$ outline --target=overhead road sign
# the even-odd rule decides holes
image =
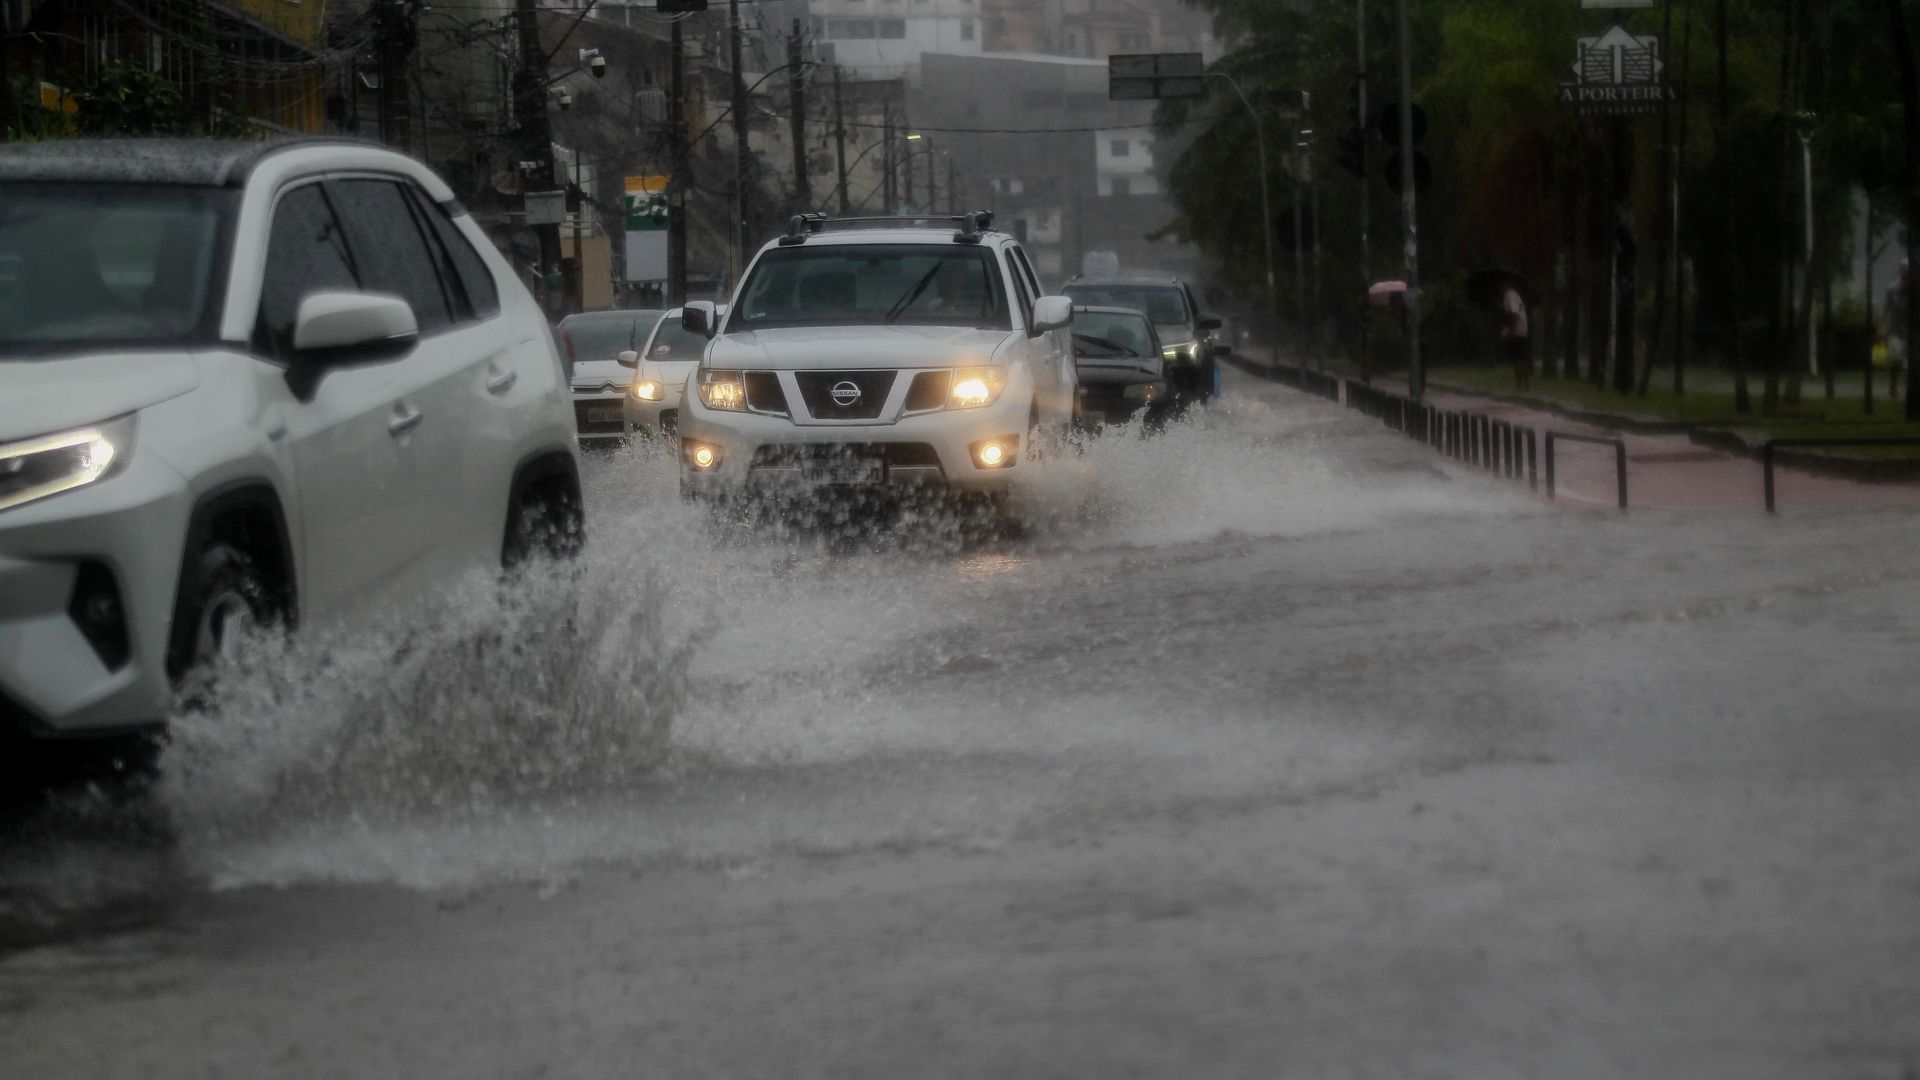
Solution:
[[[1109,100],[1152,100],[1206,97],[1204,57],[1199,53],[1161,53],[1157,54],[1114,54],[1109,56]]]

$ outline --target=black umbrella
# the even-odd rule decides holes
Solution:
[[[1471,273],[1467,282],[1468,296],[1474,304],[1494,313],[1501,313],[1501,298],[1508,287],[1514,288],[1520,295],[1528,308],[1539,307],[1540,297],[1520,273],[1504,267],[1492,266]]]

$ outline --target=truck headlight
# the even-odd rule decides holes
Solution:
[[[97,482],[123,467],[132,449],[136,425],[135,417],[131,414],[113,420],[44,436],[0,444],[0,511]]]
[[[1186,342],[1162,348],[1164,361],[1189,362],[1194,358],[1194,352],[1197,342]]]
[[[957,369],[954,373],[949,398],[950,406],[956,408],[972,408],[990,405],[997,399],[1005,384],[1005,368],[997,366]]]
[[[703,403],[709,408],[724,411],[745,411],[746,399],[742,374],[739,370],[710,370],[702,373],[699,382],[699,392]]]
[[[661,382],[650,379],[634,380],[631,389],[632,396],[640,400],[652,402],[661,400],[663,391]]]

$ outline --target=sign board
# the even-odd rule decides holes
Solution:
[[[625,234],[625,280],[632,282],[650,282],[665,281],[668,277],[668,234],[663,231],[630,231]]]
[[[1152,100],[1206,96],[1204,59],[1201,53],[1162,53],[1158,54],[1114,54],[1109,56],[1109,100]]]
[[[1601,35],[1577,38],[1572,81],[1560,84],[1557,97],[1561,104],[1574,107],[1583,118],[1621,117],[1652,114],[1662,102],[1678,101],[1678,90],[1667,83],[1657,35],[1637,35],[1616,25]]]
[[[526,224],[530,226],[559,225],[564,221],[566,214],[566,192],[561,190],[527,192],[524,197]]]
[[[668,176],[629,176],[624,180],[624,201],[627,232],[663,230],[668,227],[668,201],[666,195]]]

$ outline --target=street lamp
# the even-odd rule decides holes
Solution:
[[[1805,272],[1811,279],[1815,235],[1811,147],[1817,131],[1818,116],[1809,110],[1795,114],[1795,123],[1802,150],[1804,209]],[[1820,375],[1818,339],[1810,304],[1806,325],[1809,374]],[[1789,295],[1787,303],[1792,304],[1795,300]]]

